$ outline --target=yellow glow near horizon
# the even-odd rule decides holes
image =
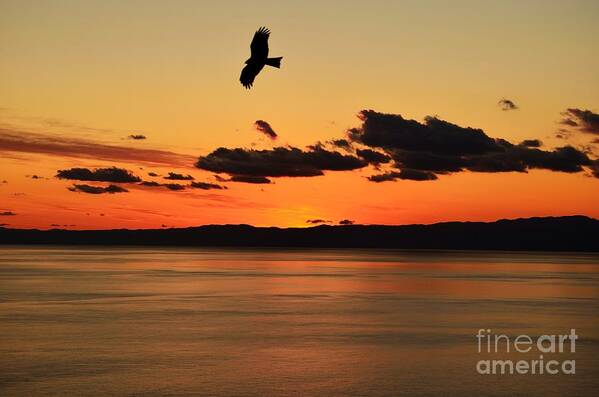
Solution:
[[[432,114],[459,125],[481,128],[489,135],[515,141],[540,138],[548,148],[567,144],[554,136],[562,111],[569,107],[599,109],[598,3],[587,1],[558,2],[386,1],[341,5],[333,0],[292,4],[283,2],[109,1],[87,2],[63,1],[26,3],[8,0],[0,2],[0,120],[3,126],[30,127],[44,133],[89,139],[116,145],[168,150],[193,156],[205,155],[217,147],[273,147],[251,127],[256,119],[266,119],[280,135],[277,145],[303,146],[343,136],[346,129],[360,125],[356,115],[363,108],[419,119]],[[144,177],[151,170],[164,174],[174,168],[100,160],[18,153],[0,157],[0,195],[0,210],[18,213],[0,219],[11,226],[48,228],[53,224],[82,228],[185,226],[212,223],[246,223],[258,225],[307,226],[306,219],[353,220],[362,223],[426,223],[449,220],[488,220],[528,216],[582,214],[599,218],[599,180],[582,175],[538,171],[494,174],[468,173],[442,176],[434,182],[403,181],[375,184],[364,179],[374,171],[336,172],[313,178],[275,178],[271,185],[228,184],[229,190],[175,192],[134,188],[128,194],[88,195],[66,190],[72,183],[55,179],[56,170],[71,167],[123,166]],[[281,70],[264,70],[251,91],[244,90],[237,80],[254,30],[263,25],[271,28],[271,55],[284,57]],[[513,99],[521,109],[504,113],[495,105],[502,96]],[[211,173],[191,168],[184,170],[201,180],[214,181]],[[122,139],[134,131],[148,136],[148,141],[130,142]],[[582,134],[568,143],[586,145],[594,137]],[[26,176],[34,173],[49,179],[35,180]]]

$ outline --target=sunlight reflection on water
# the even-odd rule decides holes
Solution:
[[[317,396],[464,395],[594,395],[599,380],[599,256],[590,254],[443,252],[344,250],[281,250],[28,247],[0,247],[0,394],[5,395],[86,395]],[[477,346],[475,335],[480,327],[511,335],[564,333],[575,327],[580,337],[576,375],[533,376],[529,375],[487,376],[476,374]]]

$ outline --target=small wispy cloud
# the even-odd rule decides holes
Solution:
[[[169,180],[194,180],[195,178],[191,175],[186,175],[178,173],[173,172],[169,172],[167,176],[164,177],[164,179]]]
[[[499,107],[500,105],[501,110],[505,111],[516,110],[520,108],[511,100],[504,98],[502,98],[498,103]]]
[[[174,183],[161,183],[153,181],[143,181],[138,184],[138,186],[149,187],[151,188],[156,187],[162,187],[172,191],[181,191],[187,189],[188,186],[182,184]]]
[[[128,135],[127,139],[134,140],[145,140],[148,138],[145,135],[141,134],[132,134]]]
[[[58,135],[36,133],[15,129],[0,128],[0,153],[4,154],[11,153],[23,153],[48,155],[61,157],[110,161],[124,162],[157,166],[192,167],[196,157],[165,150],[151,149],[117,145],[99,142],[87,139],[75,138]]]
[[[562,113],[563,119],[559,122],[562,124],[571,127],[576,127],[580,131],[592,134],[599,135],[599,114],[589,110],[574,108],[569,108],[564,112]]]
[[[75,184],[67,189],[74,192],[79,192],[91,194],[105,194],[124,193],[128,192],[128,190],[120,186],[115,185],[111,184],[105,187],[101,186],[95,186],[84,184]]]
[[[195,189],[208,190],[216,189],[219,190],[227,189],[227,187],[212,183],[204,182],[192,182],[190,186]]]
[[[264,134],[268,137],[273,140],[277,139],[278,135],[274,130],[269,123],[263,120],[256,120],[254,124],[255,128],[260,132]]]
[[[320,224],[332,223],[331,222],[330,220],[318,219],[309,219],[305,221],[307,222],[306,223],[315,225]]]

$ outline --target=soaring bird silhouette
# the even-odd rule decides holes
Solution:
[[[270,34],[270,30],[264,27],[260,27],[255,33],[250,46],[251,51],[251,55],[249,59],[245,61],[246,66],[242,70],[240,78],[240,81],[243,86],[248,89],[252,87],[255,78],[266,64],[279,69],[282,57],[268,58],[269,49],[268,46],[268,41]]]

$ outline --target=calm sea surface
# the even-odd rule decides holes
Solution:
[[[588,254],[376,251],[372,250],[292,250],[22,247],[0,247],[0,396],[476,396],[592,396],[599,390],[599,256]],[[576,352],[544,353],[544,360],[575,360],[576,374],[544,374],[480,375],[475,368],[479,360],[491,359],[538,360],[540,352],[478,353],[477,330],[484,329],[514,338],[522,333],[536,338],[544,334],[566,334],[574,327],[578,336]]]

